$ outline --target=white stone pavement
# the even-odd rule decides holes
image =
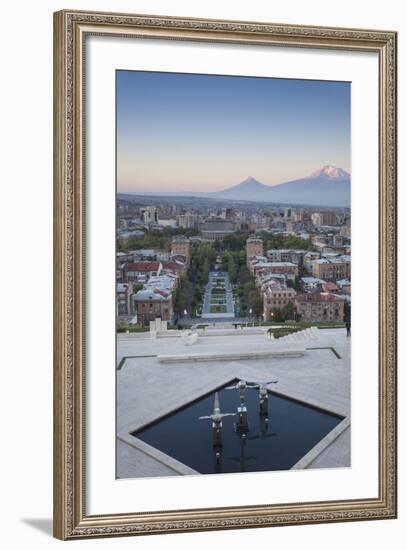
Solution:
[[[129,357],[117,373],[117,477],[134,477],[179,475],[183,473],[192,473],[174,461],[137,445],[138,440],[129,434],[133,431],[234,378],[259,381],[277,378],[279,382],[272,390],[345,416],[344,427],[350,423],[350,338],[346,338],[345,329],[328,329],[311,331],[308,338],[299,332],[296,339],[269,340],[262,331],[243,329],[237,338],[233,331],[222,330],[218,337],[212,332],[210,337],[201,333],[193,346],[186,345],[185,335],[174,330],[164,338],[151,339],[148,333],[118,335],[117,355],[119,364],[123,357]],[[301,467],[345,467],[350,465],[350,428],[335,435],[334,441],[327,440],[322,446],[308,456]],[[193,361],[169,363],[160,361],[161,356],[192,355],[196,356]],[[221,360],[199,360],[199,354],[223,356]],[[331,351],[332,347],[338,352],[340,359]],[[235,359],[240,351],[244,359]],[[257,359],[250,358],[250,353],[257,354]],[[302,350],[300,357],[292,352]]]

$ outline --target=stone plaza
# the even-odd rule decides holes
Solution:
[[[258,381],[277,379],[278,383],[269,388],[274,393],[294,399],[308,405],[343,417],[340,423],[296,463],[292,468],[334,468],[350,466],[350,339],[343,328],[310,328],[276,339],[271,336],[267,327],[236,327],[225,322],[191,330],[167,330],[166,323],[151,323],[150,332],[117,334],[117,478],[136,478],[193,474],[200,475],[197,471],[138,439],[132,433],[222,385],[234,379]]]

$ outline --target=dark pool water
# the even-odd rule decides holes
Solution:
[[[343,417],[337,416],[269,392],[268,409],[268,417],[259,415],[259,401],[258,390],[248,388],[245,401],[248,413],[249,431],[245,437],[235,431],[235,416],[223,417],[222,447],[215,449],[221,454],[216,458],[212,440],[212,423],[210,419],[200,420],[200,416],[209,415],[213,412],[215,392],[208,394],[184,407],[132,434],[154,447],[203,474],[259,471],[288,470],[341,421]],[[218,389],[221,412],[235,412],[239,403],[238,390],[226,390],[225,386]]]

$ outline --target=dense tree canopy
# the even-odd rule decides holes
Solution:
[[[126,251],[128,250],[151,249],[156,249],[169,251],[171,247],[172,238],[177,235],[184,235],[188,237],[196,235],[200,232],[195,229],[177,228],[165,227],[159,231],[148,231],[146,230],[144,238],[140,239],[135,238],[128,241],[125,245],[121,246],[118,245],[118,250]]]
[[[235,287],[235,294],[238,306],[238,314],[243,317],[251,315],[253,317],[261,317],[263,310],[263,302],[261,294],[255,284],[246,264],[246,241],[249,233],[237,232],[213,243],[203,242],[196,242],[191,245],[191,260],[189,268],[182,278],[174,296],[174,311],[177,316],[183,316],[185,309],[189,315],[194,316],[200,313],[205,287],[208,281],[209,272],[215,269],[215,262],[220,256],[222,270],[228,272],[231,282]],[[180,234],[187,236],[197,235],[198,231],[194,229],[173,228],[167,227],[160,231],[146,231],[143,239],[131,239],[121,250],[153,249],[170,250],[172,238]],[[263,240],[265,252],[270,249],[290,249],[313,250],[312,243],[292,235],[272,235],[263,231],[260,235]],[[293,304],[289,304],[283,308],[273,311],[273,320],[277,322],[294,319],[295,313]],[[288,286],[299,289],[299,277],[295,281],[287,281]]]
[[[181,284],[177,288],[174,301],[174,310],[177,315],[183,315],[185,309],[190,316],[195,316],[199,313],[202,303],[205,286],[208,282],[209,272],[214,269],[214,263],[218,254],[213,243],[195,243],[192,248],[191,261],[190,266],[187,272],[182,278]]]
[[[311,241],[303,239],[294,235],[271,235],[265,232],[260,233],[264,243],[264,250],[266,251],[270,249],[289,249],[310,250],[314,250],[314,248]]]
[[[237,232],[231,235],[226,235],[221,242],[221,249],[224,251],[230,251],[237,252],[241,251],[245,249],[246,241],[248,237],[248,233],[241,232]]]
[[[182,316],[186,310],[188,314],[190,313],[192,293],[193,291],[193,285],[189,281],[186,276],[182,276],[180,283],[175,293],[173,306],[174,312],[177,316]]]

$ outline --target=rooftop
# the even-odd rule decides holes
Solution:
[[[299,294],[296,297],[296,301],[301,302],[311,302],[315,303],[320,302],[342,302],[345,298],[330,293],[322,292],[311,292],[313,293]]]
[[[323,285],[323,287],[324,291],[329,292],[331,292],[338,291],[338,287],[335,283],[331,282],[325,282]]]
[[[285,254],[289,253],[300,254],[305,254],[306,252],[305,250],[291,249],[269,249],[268,251],[267,249],[267,254],[276,253],[281,253]]]
[[[129,285],[125,283],[117,283],[117,291],[118,293],[127,292]]]
[[[315,263],[320,264],[341,264],[350,263],[351,259],[352,258],[348,255],[343,255],[339,256],[331,257],[328,258],[326,257],[315,260]]]
[[[185,263],[184,263],[177,261],[172,261],[168,262],[165,262],[163,265],[163,269],[168,270],[176,271],[180,271],[184,270],[186,266]]]
[[[133,297],[134,301],[141,301],[160,302],[167,301],[170,296],[170,292],[166,292],[166,291],[160,288],[155,288],[153,289],[143,289],[137,292]]]
[[[320,252],[313,251],[309,251],[303,256],[307,257],[320,256]]]
[[[183,235],[178,235],[174,237],[173,236],[172,242],[175,243],[185,243],[189,242],[189,238]]]
[[[297,268],[298,267],[297,264],[290,262],[271,262],[270,265],[272,267],[293,267]]]
[[[301,280],[304,284],[321,284],[325,283],[325,281],[321,279],[310,276],[311,277],[302,277]]]
[[[136,272],[152,272],[157,271],[160,269],[161,263],[159,262],[138,262],[134,263],[128,263],[126,267],[126,271],[129,272],[133,271]]]
[[[176,282],[174,276],[164,275],[159,276],[151,277],[148,282],[144,284],[143,290],[147,290],[162,289],[167,291],[171,291],[174,289]]]
[[[352,282],[348,279],[340,279],[342,280],[337,280],[336,283],[339,287],[345,286],[349,286],[351,283]]]
[[[275,281],[271,285],[269,281],[266,286],[268,287],[265,291],[266,294],[270,294],[271,292],[278,291],[289,291],[291,294],[295,294],[296,292],[293,288],[288,288],[286,284],[280,281]]]

